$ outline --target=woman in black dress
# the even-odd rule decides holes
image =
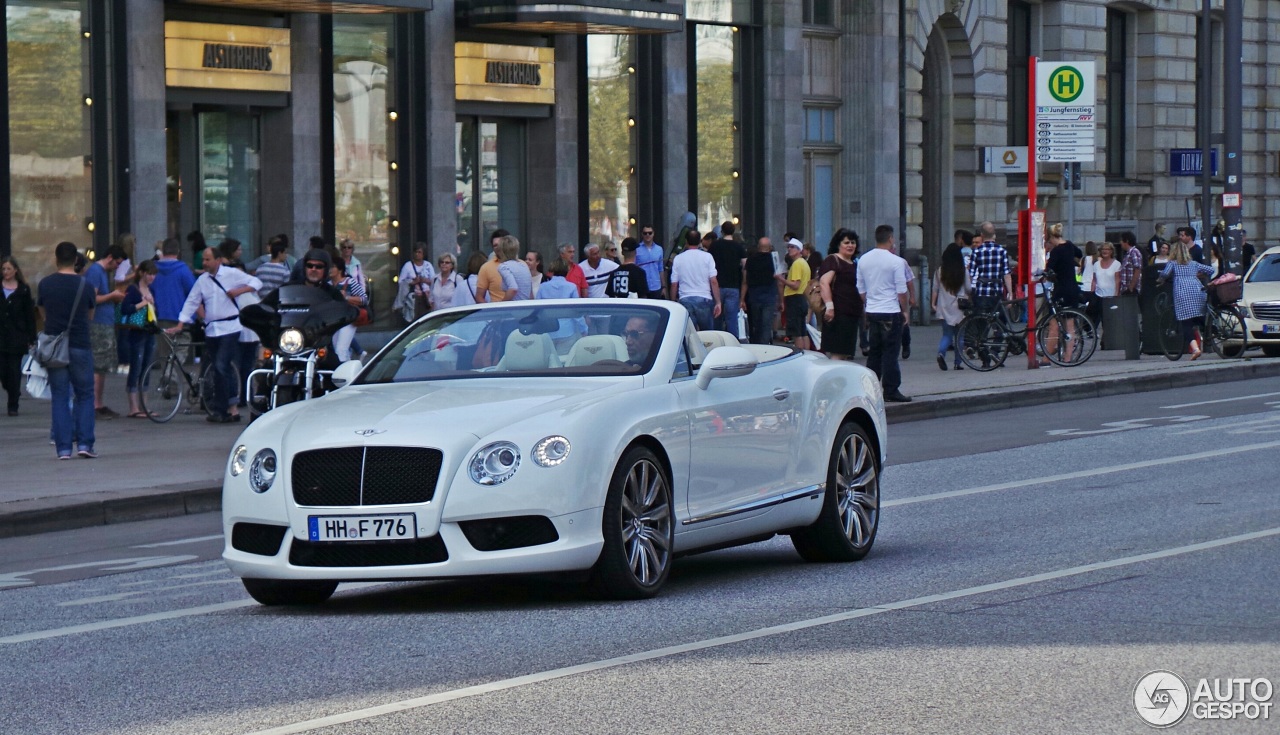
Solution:
[[[863,316],[863,304],[857,289],[857,268],[854,259],[858,246],[858,236],[853,230],[841,228],[833,235],[828,249],[829,255],[823,262],[818,272],[821,291],[826,308],[821,316],[822,334],[822,350],[830,357],[849,360],[854,358],[858,344],[858,329]]]
[[[23,355],[27,353],[36,339],[35,306],[31,291],[16,261],[11,256],[0,259],[0,336],[0,382],[7,393],[7,408],[9,417],[18,415],[19,399],[21,392],[21,364]]]

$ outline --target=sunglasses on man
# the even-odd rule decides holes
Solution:
[[[322,270],[326,267],[324,263],[320,262],[305,262],[305,268],[309,270]]]

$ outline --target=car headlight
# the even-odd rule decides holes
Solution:
[[[263,493],[270,489],[276,476],[277,466],[277,460],[275,452],[270,449],[263,449],[254,456],[250,469],[249,479],[252,489],[258,493]]]
[[[500,484],[511,478],[519,468],[521,456],[518,447],[510,442],[502,441],[487,445],[476,452],[468,463],[469,474],[472,480],[480,485],[493,486]]]
[[[233,476],[239,476],[245,471],[247,460],[247,447],[244,445],[239,445],[233,451],[230,462],[230,471]]]
[[[301,351],[305,345],[305,341],[302,332],[295,328],[284,329],[279,338],[279,349],[286,354],[293,355]]]
[[[554,467],[565,461],[571,449],[571,444],[567,438],[557,435],[553,435],[540,440],[533,449],[533,458],[536,464],[543,467]]]

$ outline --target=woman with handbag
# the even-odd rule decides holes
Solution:
[[[351,359],[352,343],[355,337],[357,327],[368,323],[367,298],[362,283],[347,274],[347,264],[339,257],[331,262],[330,279],[334,286],[340,289],[347,302],[360,310],[360,316],[356,321],[337,330],[334,334],[332,340],[334,351],[340,361],[345,362]]]
[[[35,306],[31,291],[16,261],[10,257],[0,258],[0,285],[2,289],[0,301],[0,383],[6,392],[8,400],[7,407],[9,417],[18,415],[22,376],[21,372],[22,358],[36,341]]]
[[[857,266],[854,259],[858,249],[858,235],[853,231],[842,227],[832,236],[828,249],[829,256],[824,260],[818,276],[821,285],[824,308],[822,314],[822,349],[829,357],[852,361],[857,349],[859,325],[864,318],[862,300],[857,289]]]
[[[150,288],[158,273],[158,268],[153,260],[146,260],[138,263],[129,282],[124,299],[121,303],[120,334],[125,343],[129,366],[127,385],[129,410],[127,418],[147,418],[147,413],[141,406],[140,392],[144,387],[140,377],[153,360],[155,347],[154,330],[155,326],[154,307],[155,301]]]
[[[399,282],[402,295],[397,299],[405,321],[411,323],[430,311],[430,286],[435,273],[431,263],[426,260],[426,246],[422,243],[415,243],[412,250],[411,259],[404,264],[399,275]]]
[[[937,363],[941,370],[947,370],[946,351],[955,346],[954,370],[962,370],[961,357],[964,348],[963,335],[957,328],[965,316],[962,302],[970,300],[970,282],[961,247],[953,241],[943,252],[940,265],[934,276],[932,292],[932,309],[943,319],[942,336],[938,346]]]

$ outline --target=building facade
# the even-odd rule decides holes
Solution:
[[[549,258],[561,243],[617,241],[651,224],[669,248],[689,211],[701,231],[732,219],[747,238],[793,231],[823,250],[833,230],[848,226],[865,235],[878,224],[906,222],[906,250],[934,262],[954,229],[993,219],[1010,239],[1026,199],[1026,176],[984,170],[984,149],[1026,144],[1027,58],[1096,62],[1098,91],[1097,157],[1082,166],[1082,187],[1069,198],[1061,185],[1062,164],[1046,164],[1039,173],[1040,204],[1051,221],[1071,221],[1076,242],[1199,220],[1199,181],[1170,171],[1172,151],[1196,148],[1198,0],[593,0],[549,4],[502,0],[8,0],[1,48],[9,68],[2,103],[8,128],[0,253],[17,256],[30,278],[51,271],[53,246],[64,239],[100,251],[124,231],[136,234],[140,258],[160,239],[199,231],[211,244],[234,236],[252,258],[277,233],[288,234],[299,250],[312,235],[353,241],[372,281],[378,326],[397,326],[389,311],[399,265],[419,241],[435,256],[486,251],[490,231],[503,227]],[[1254,242],[1273,238],[1271,193],[1280,187],[1276,106],[1269,97],[1280,70],[1280,3],[1244,0],[1244,224]],[[1221,0],[1213,10],[1213,142],[1222,129]]]

